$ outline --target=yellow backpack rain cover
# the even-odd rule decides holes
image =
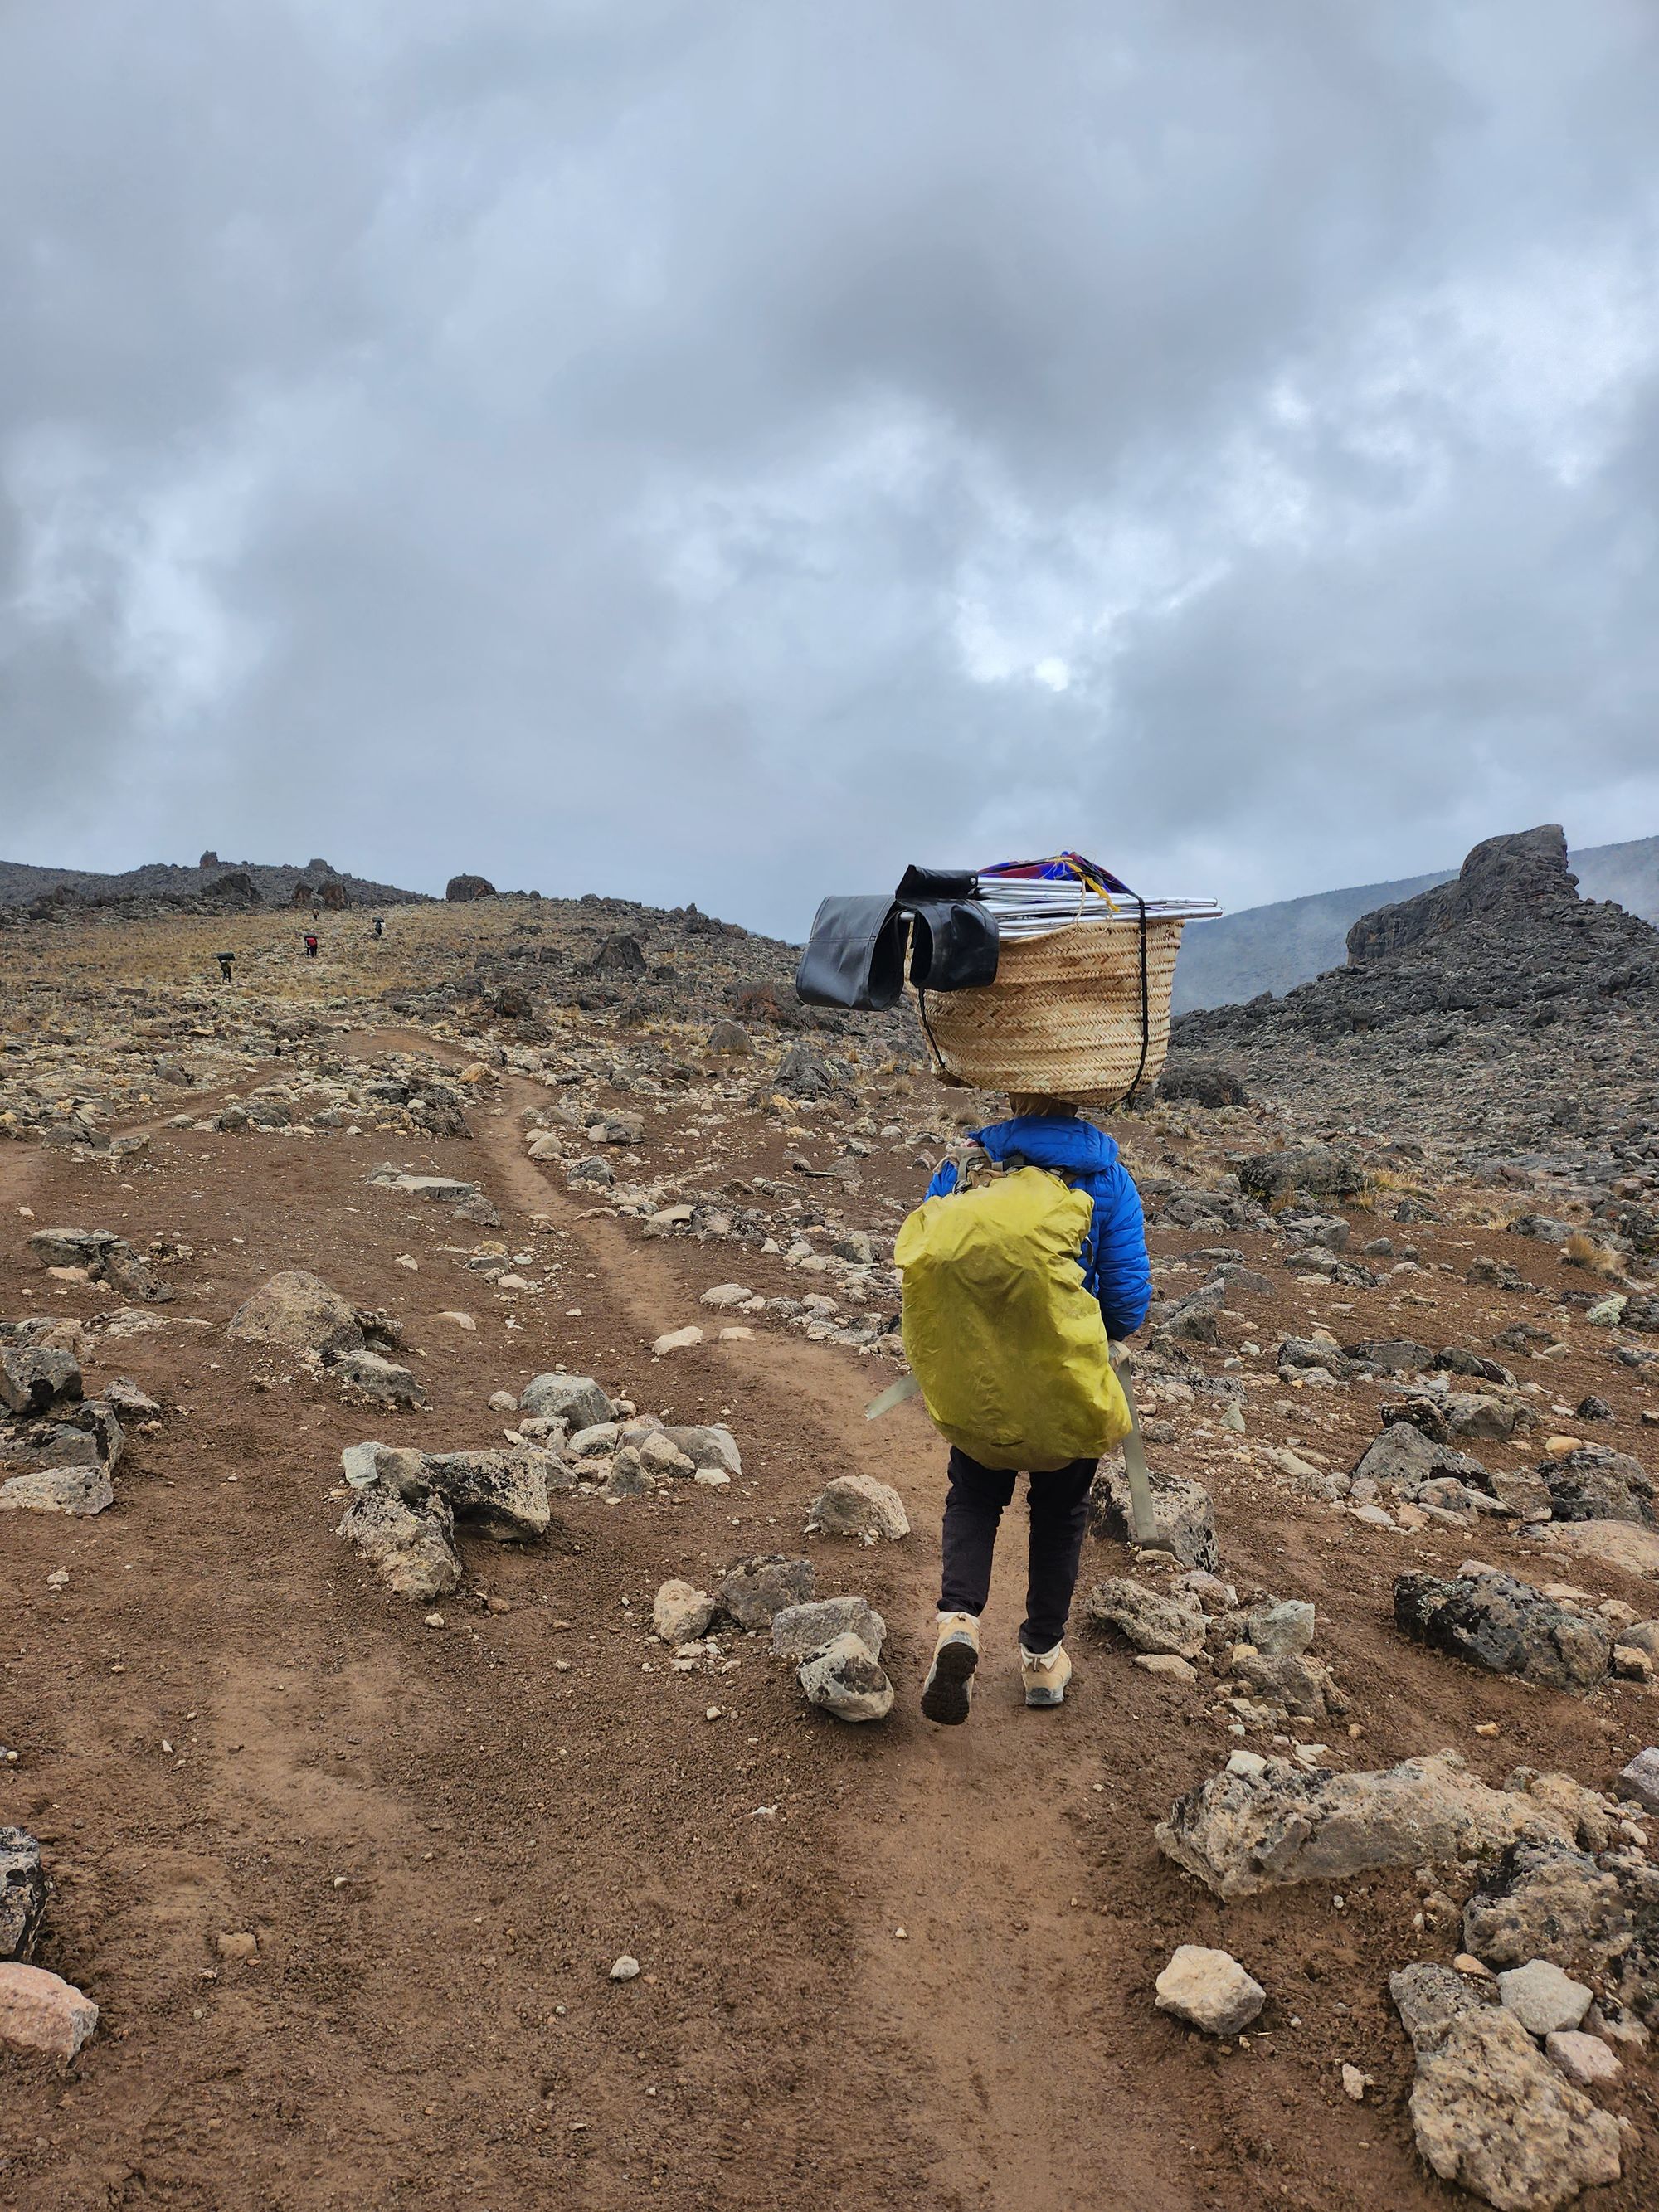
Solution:
[[[902,1278],[902,1343],[930,1417],[945,1437],[985,1467],[1046,1472],[1109,1450],[1128,1434],[1132,1419],[1113,1368],[1100,1305],[1085,1288],[1079,1254],[1091,1219],[1092,1199],[1044,1169],[1026,1165],[925,1200],[903,1223],[895,1243],[895,1263]]]

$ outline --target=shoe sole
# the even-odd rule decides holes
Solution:
[[[972,1680],[980,1655],[965,1639],[947,1643],[937,1654],[920,1702],[924,1717],[940,1725],[957,1725],[966,1721],[970,1709]]]
[[[1029,1708],[1050,1708],[1060,1706],[1065,1699],[1065,1687],[1054,1689],[1026,1689],[1024,1702]]]

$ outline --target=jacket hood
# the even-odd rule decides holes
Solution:
[[[1098,1174],[1109,1170],[1119,1158],[1115,1141],[1098,1127],[1079,1117],[1053,1115],[1023,1115],[1001,1121],[972,1133],[974,1139],[993,1159],[1001,1162],[1016,1152],[1037,1167],[1074,1175]]]

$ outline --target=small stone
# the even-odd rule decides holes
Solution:
[[[1306,1601],[1292,1600],[1273,1602],[1252,1610],[1246,1620],[1246,1637],[1260,1653],[1272,1656],[1295,1656],[1306,1653],[1312,1642],[1316,1627],[1316,1608]]]
[[[611,1420],[610,1397],[591,1377],[557,1372],[545,1372],[534,1376],[519,1395],[519,1412],[528,1418],[565,1419],[574,1434]]]
[[[1355,2102],[1362,2102],[1371,2078],[1358,2068],[1350,2063],[1344,2063],[1340,2069],[1344,2094]]]
[[[1593,1991],[1549,1961],[1536,1958],[1524,1966],[1498,1974],[1498,1985],[1501,2002],[1531,2034],[1541,2038],[1559,2030],[1577,2029],[1593,1998]]]
[[[0,1963],[0,2044],[70,2062],[94,2032],[100,2008],[70,1984],[45,1969],[18,1962]]]
[[[228,1960],[248,1960],[257,1957],[258,1948],[256,1936],[248,1930],[219,1934],[216,1939],[216,1948],[220,1957]]]
[[[1659,1747],[1649,1747],[1638,1754],[1620,1773],[1618,1779],[1625,1795],[1638,1801],[1650,1810],[1659,1812]]]
[[[623,1954],[617,1959],[609,1971],[609,1978],[615,1983],[629,1982],[639,1976],[641,1970],[639,1961],[629,1954]]]
[[[447,1626],[446,1617],[440,1612],[434,1612],[424,1616],[423,1625],[429,1629],[441,1630]]]
[[[488,1401],[489,1409],[501,1415],[515,1413],[519,1408],[519,1401],[512,1392],[502,1389],[492,1393]]]
[[[654,1633],[665,1644],[675,1647],[696,1641],[705,1635],[716,1609],[714,1599],[685,1581],[672,1578],[659,1587],[653,1604],[653,1626]]]
[[[691,1478],[696,1472],[695,1462],[664,1433],[656,1431],[643,1437],[636,1447],[641,1466],[651,1474],[678,1479]]]
[[[1624,2071],[1620,2059],[1598,2036],[1571,2030],[1555,2030],[1545,2035],[1545,2048],[1547,2054],[1577,2086],[1585,2089],[1612,2084]]]
[[[660,1358],[683,1349],[690,1348],[703,1343],[703,1332],[701,1328],[692,1325],[660,1334],[653,1342],[653,1350],[655,1356]]]
[[[1191,1683],[1198,1679],[1197,1671],[1188,1662],[1174,1654],[1162,1653],[1137,1653],[1131,1662],[1135,1668],[1147,1674],[1182,1683]]]
[[[1155,1982],[1157,2006],[1213,2036],[1234,2035],[1256,2018],[1266,2002],[1266,1991],[1231,1955],[1223,1951],[1194,1945],[1181,1945]]]
[[[828,1484],[808,1510],[807,1531],[854,1537],[867,1542],[902,1540],[909,1534],[909,1524],[903,1504],[896,1489],[869,1476],[854,1474],[836,1478]]]

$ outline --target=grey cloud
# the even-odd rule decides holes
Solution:
[[[1659,828],[1656,757],[1656,46],[1644,14],[1616,1],[1316,11],[1286,0],[915,4],[311,0],[138,15],[108,0],[0,18],[0,744],[7,856],[100,866],[217,849],[276,859],[324,851],[373,875],[432,887],[460,866],[549,890],[618,890],[799,933],[822,890],[882,885],[910,857],[968,860],[1078,842],[1150,884],[1244,901],[1444,865],[1491,830],[1559,816],[1580,845]]]

